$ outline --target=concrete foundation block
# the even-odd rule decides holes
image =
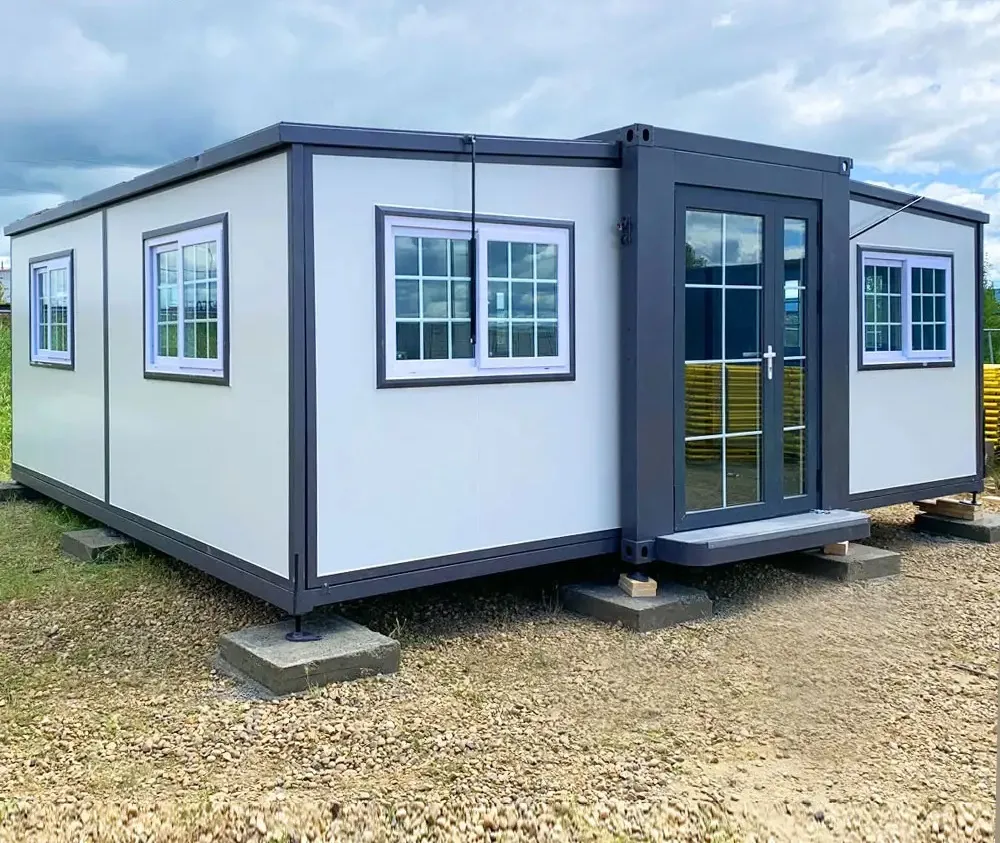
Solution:
[[[322,635],[320,641],[290,642],[284,636],[295,628],[293,620],[241,630],[221,636],[219,646],[219,657],[224,664],[279,697],[332,683],[398,672],[401,652],[398,642],[340,616],[330,616],[305,623],[306,630]]]
[[[790,555],[784,560],[788,566],[800,572],[844,582],[854,582],[896,575],[901,572],[901,555],[897,552],[864,545],[851,543],[848,548],[846,554],[832,554],[819,551],[806,551]]]
[[[108,558],[115,551],[131,544],[129,539],[105,528],[96,528],[83,530],[66,532],[62,536],[60,546],[63,552],[82,561],[100,561]]]
[[[970,540],[975,542],[990,543],[1000,542],[1000,514],[990,513],[984,513],[974,520],[966,520],[925,513],[917,513],[914,523],[915,528],[920,531]]]
[[[564,606],[575,613],[590,616],[609,623],[621,623],[624,627],[640,632],[648,632],[681,623],[710,617],[712,613],[712,602],[705,592],[691,587],[670,583],[660,583],[655,597],[629,597],[615,584],[575,584],[561,588],[561,598]]]
[[[29,498],[32,494],[31,490],[15,481],[0,481],[0,502],[4,502]]]

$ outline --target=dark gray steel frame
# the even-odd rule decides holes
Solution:
[[[855,288],[857,303],[856,311],[857,371],[902,369],[955,368],[955,339],[954,296],[955,281],[954,270],[954,256],[953,252],[907,249],[852,242],[852,248],[856,249],[855,268],[856,273]],[[863,257],[866,252],[947,258],[950,263],[949,303],[952,315],[950,327],[950,342],[951,356],[949,360],[935,361],[906,360],[898,363],[864,363],[864,322]],[[906,294],[910,294],[909,279],[904,279]]]
[[[229,288],[230,268],[228,212],[214,215],[142,233],[143,262],[143,363],[145,379],[188,382],[224,386],[228,386],[230,377],[230,292]],[[223,334],[222,376],[189,373],[165,372],[149,369],[150,350],[148,332],[149,317],[150,269],[148,265],[149,251],[147,241],[153,239],[215,224],[221,224],[222,232],[223,271],[219,286],[220,298],[219,309],[224,314]]]
[[[70,249],[29,258],[28,263],[28,325],[29,365],[37,367],[73,371],[75,367],[75,336],[77,315],[76,310],[76,287],[74,250]],[[70,313],[68,345],[69,349],[69,360],[65,362],[35,360],[33,343],[35,299],[33,288],[33,274],[35,265],[62,258],[69,258],[69,283]]]
[[[823,246],[847,241],[849,183],[850,159],[645,127],[639,124],[580,140],[477,137],[477,159],[485,162],[621,168],[620,202],[623,214],[621,314],[622,528],[418,561],[321,578],[317,577],[316,524],[315,336],[313,242],[313,157],[327,154],[468,162],[465,135],[388,131],[282,123],[114,187],[10,224],[4,233],[20,234],[277,153],[286,153],[288,178],[289,314],[289,569],[286,579],[15,464],[11,472],[17,481],[289,612],[303,613],[318,606],[392,591],[620,551],[641,536],[649,537],[646,551],[653,551],[656,536],[673,531],[673,436],[674,415],[672,346],[661,341],[664,326],[673,325],[672,240],[658,235],[673,231],[674,186],[680,184],[817,200],[820,204],[820,279],[847,279],[847,251]],[[847,505],[848,339],[839,327],[849,307],[847,282],[824,283],[820,295],[820,505],[829,508]],[[933,202],[920,212],[941,215]],[[105,420],[108,416],[108,384],[105,376]],[[982,254],[981,224],[976,245]]]
[[[678,496],[675,502],[674,530],[678,531],[780,516],[814,509],[817,501],[817,432],[811,420],[819,418],[818,373],[810,361],[819,361],[817,306],[820,289],[818,266],[818,205],[815,201],[741,193],[711,188],[677,186],[674,245],[684,242],[686,224],[681,210],[698,208],[763,216],[765,221],[763,251],[765,286],[761,295],[762,328],[774,337],[779,349],[783,348],[783,326],[778,317],[779,290],[783,290],[784,251],[781,220],[788,218],[804,219],[807,226],[807,269],[805,294],[801,313],[804,343],[802,352],[806,359],[804,494],[791,497],[784,497],[783,478],[768,457],[781,453],[783,446],[783,424],[784,354],[780,353],[774,362],[776,371],[771,387],[763,386],[765,399],[760,408],[763,434],[761,443],[759,471],[762,495],[759,502],[735,507],[688,513],[684,501]],[[675,407],[685,407],[684,377],[686,330],[682,316],[686,294],[684,252],[675,247],[673,285],[676,319],[673,329],[674,343]],[[685,488],[687,467],[684,449],[684,422],[675,420],[674,487]]]
[[[730,155],[721,158],[658,145],[663,137],[669,143],[673,135],[651,127],[635,126],[617,132],[622,148],[621,216],[626,234],[621,256],[621,518],[623,533],[622,555],[626,560],[656,557],[656,538],[678,530],[675,495],[676,425],[683,424],[683,413],[677,412],[676,354],[684,354],[662,338],[675,326],[675,194],[678,185],[789,199],[811,200],[818,204],[819,256],[817,291],[819,369],[817,482],[817,504],[824,509],[844,508],[849,498],[848,460],[849,344],[841,325],[849,309],[847,250],[834,246],[848,240],[850,159],[793,155],[784,160],[770,147],[765,155]]]
[[[569,239],[568,274],[569,319],[567,327],[569,346],[569,366],[566,372],[536,372],[524,374],[479,374],[456,377],[430,377],[386,378],[386,345],[385,300],[386,295],[384,227],[386,216],[465,222],[471,222],[471,214],[449,211],[440,211],[379,205],[375,207],[376,281],[376,352],[377,388],[424,387],[500,383],[575,381],[575,224],[571,221],[477,213],[476,223],[532,226],[567,230]]]

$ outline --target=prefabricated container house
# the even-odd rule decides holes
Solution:
[[[983,458],[979,313],[985,214],[852,181],[850,159],[635,125],[577,140],[545,140],[279,124],[128,182],[12,223],[14,477],[22,483],[297,615],[332,601],[611,552],[627,560],[707,565],[867,537],[865,508],[982,488]]]

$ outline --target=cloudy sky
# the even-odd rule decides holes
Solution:
[[[852,156],[858,177],[986,210],[997,220],[986,242],[1000,281],[1000,0],[409,0],[0,0],[0,223],[73,198],[279,120],[406,128],[572,137],[627,123],[639,122]]]

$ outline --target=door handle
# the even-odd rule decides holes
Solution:
[[[774,352],[772,345],[767,345],[767,351],[762,356],[767,362],[767,380],[773,380],[773,362],[777,352]]]

